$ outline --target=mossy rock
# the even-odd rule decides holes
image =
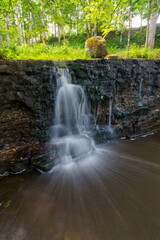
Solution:
[[[86,55],[88,55],[93,58],[102,58],[106,56],[107,55],[106,44],[106,40],[104,39],[100,36],[95,36],[93,37],[92,37],[86,40],[85,45],[85,49]]]

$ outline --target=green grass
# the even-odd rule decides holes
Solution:
[[[76,36],[68,37],[65,45],[63,41],[59,44],[56,39],[50,37],[47,44],[40,43],[31,45],[26,45],[20,46],[13,44],[9,47],[6,45],[0,48],[0,59],[5,59],[5,56],[7,59],[22,60],[27,60],[31,59],[38,60],[65,60],[88,59],[92,59],[87,56],[85,56],[85,52],[84,48],[85,44],[85,36],[81,35]],[[130,48],[129,54],[127,55],[125,38],[123,41],[123,48],[120,52],[119,45],[119,37],[117,36],[113,39],[107,39],[107,46],[108,54],[117,54],[119,58],[142,58],[147,59],[160,58],[160,49],[145,49],[144,46],[140,47],[133,43]]]
[[[135,58],[152,59],[160,59],[160,49],[153,49],[149,48],[147,49],[143,47],[141,47],[141,48],[134,45],[133,44],[130,48],[128,55],[126,50],[124,50],[117,52],[118,57],[121,58]]]
[[[4,48],[0,50],[0,55],[4,55],[5,56],[9,59],[22,60],[34,59],[35,60],[71,60],[87,58],[85,56],[85,51],[79,47],[68,46],[55,44],[53,45],[48,45],[41,43],[37,44],[34,44],[32,47],[31,45],[23,46],[5,47]]]

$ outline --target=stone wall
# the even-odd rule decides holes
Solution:
[[[64,62],[42,61],[0,61],[0,174],[17,173],[32,167],[37,167],[40,169],[49,169],[53,162],[49,152],[49,141],[51,137],[51,127],[54,121],[54,102],[56,94],[56,81],[57,73],[56,68],[61,67],[68,67],[72,77],[72,82],[83,86],[87,95],[91,108],[91,112],[95,117],[91,120],[92,135],[97,142],[103,142],[111,139],[123,137],[132,138],[136,135],[140,135],[147,134],[157,129],[160,123],[160,60],[128,60],[116,59],[114,60],[96,60],[92,61],[84,60],[69,61]],[[112,103],[111,130],[108,126],[109,116],[109,104]]]

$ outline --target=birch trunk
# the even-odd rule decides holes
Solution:
[[[31,43],[33,46],[33,37],[32,30],[33,32],[32,26],[33,18],[32,17],[32,13],[30,11],[30,25],[31,39]]]
[[[65,33],[64,24],[62,24],[63,37],[65,45],[66,45]]]
[[[155,41],[156,25],[159,15],[158,9],[158,5],[157,1],[153,1],[155,2],[151,5],[151,0],[149,0],[149,12],[147,22],[146,40],[145,45],[146,49],[148,47],[154,48]],[[152,11],[154,8],[154,12],[153,10],[152,13],[150,13],[152,8]]]
[[[22,32],[21,30],[22,34],[22,40],[23,44],[26,44],[25,29],[25,23],[22,21],[23,11],[21,7],[20,8],[19,10],[20,16],[19,16],[21,20],[20,22],[21,22],[20,26],[21,24],[21,28]]]
[[[151,0],[149,0],[148,3],[149,12],[147,18],[147,23],[146,36],[145,44],[145,48],[148,48],[148,40],[149,34],[150,22],[150,18],[151,4]]]
[[[95,23],[94,26],[94,35],[97,36],[97,23]]]
[[[89,30],[88,23],[86,23],[86,28],[87,36],[87,40],[89,37]]]
[[[70,32],[70,36],[72,33],[72,21],[71,19],[70,26],[70,31],[69,29]]]
[[[5,24],[5,28],[7,31],[8,32],[9,29],[8,22],[7,14],[5,12],[4,17],[6,23]],[[10,45],[10,35],[7,33],[7,40],[9,47]]]
[[[61,41],[61,37],[60,24],[58,20],[58,40],[59,44]]]
[[[41,0],[41,18],[42,24],[42,28],[45,29],[45,22],[44,17],[43,4],[43,0]],[[43,43],[47,42],[46,41],[46,34],[44,30],[42,33],[43,39]]]
[[[140,28],[142,32],[142,27],[143,29],[142,24],[143,20],[142,19],[142,14],[140,14]]]
[[[120,34],[120,51],[122,48],[122,31]]]
[[[90,27],[91,37],[93,37],[93,25],[90,21]]]
[[[158,12],[153,12],[155,13],[151,14],[150,22],[149,27],[148,42],[147,46],[152,47],[150,48],[154,48],[155,41],[156,25],[158,18]]]
[[[0,42],[2,46],[3,44],[3,38],[0,34]],[[1,31],[1,27],[0,25],[0,29]]]
[[[131,24],[131,10],[132,0],[130,1],[129,10],[129,24],[128,37],[127,50],[127,56],[129,52],[130,42],[130,38]]]
[[[19,42],[21,46],[22,44],[22,39],[21,26],[19,20],[19,13],[18,8],[16,5],[17,19],[18,24],[19,36]]]
[[[54,27],[55,37],[57,36],[56,31],[56,23],[54,23]]]

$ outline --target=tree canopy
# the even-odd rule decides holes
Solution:
[[[155,26],[159,15],[159,0],[0,0],[0,44],[9,44],[14,43],[22,45],[25,44],[33,44],[33,42],[46,42],[49,36],[53,35],[57,37],[59,42],[60,42],[63,36],[64,42],[66,34],[70,34],[75,33],[75,34],[84,33],[87,37],[95,35],[99,32],[105,37],[111,30],[119,31],[123,32],[126,29],[130,29],[132,25],[132,18],[138,15],[147,20],[146,47],[150,46],[154,47]]]

